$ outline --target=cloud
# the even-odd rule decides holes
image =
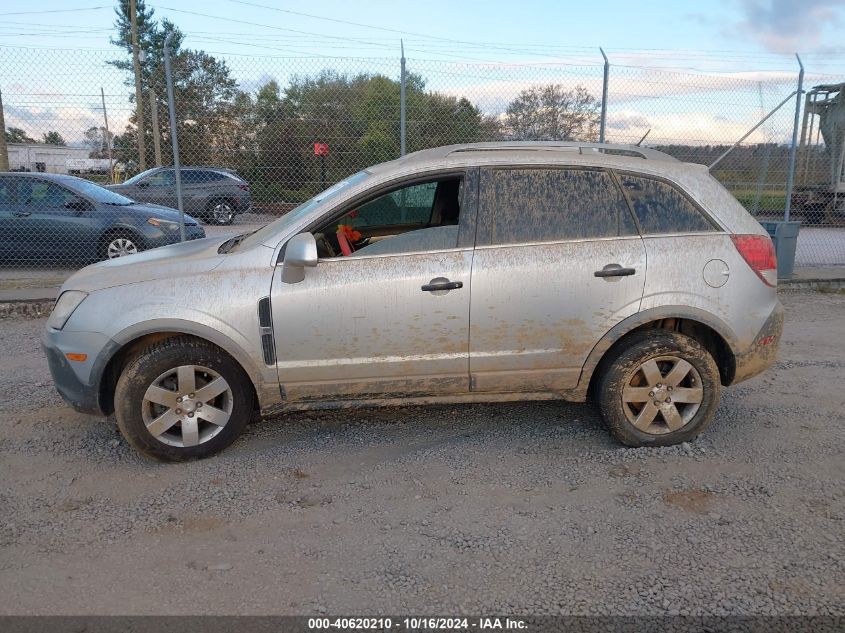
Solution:
[[[744,18],[731,29],[729,34],[744,37],[750,36],[768,50],[780,53],[787,53],[816,50],[824,47],[823,40],[826,28],[832,26],[836,26],[842,21],[842,10],[845,5],[845,0],[741,0],[740,6]]]
[[[645,145],[676,144],[698,145],[727,144],[734,143],[746,133],[753,123],[728,119],[723,116],[704,111],[687,112],[680,116],[673,113],[646,113],[634,109],[609,112],[607,123],[607,141],[617,143],[636,143],[649,131]],[[750,135],[743,143],[749,144],[771,142],[785,142],[791,130],[780,130],[780,134],[772,134],[767,127],[763,126]]]
[[[50,131],[58,131],[70,145],[81,145],[84,139],[84,131],[93,126],[99,126],[103,124],[102,111],[95,106],[55,105],[18,106],[13,104],[4,104],[6,128],[15,127],[25,130],[34,139],[41,139],[42,135]],[[110,129],[118,134],[122,132],[128,120],[127,116],[119,114],[110,117]]]

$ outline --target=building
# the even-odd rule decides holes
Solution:
[[[68,160],[72,166],[76,160],[88,159],[90,151],[88,147],[78,147],[60,146],[41,143],[7,143],[9,165],[10,171],[22,171],[65,174],[69,173]]]

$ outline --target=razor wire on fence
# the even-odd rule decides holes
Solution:
[[[224,60],[196,50],[173,56],[173,79],[187,240],[220,231],[215,225],[258,225],[284,213],[330,185],[370,165],[400,156],[403,127],[407,152],[448,144],[504,140],[599,140],[603,65],[461,63],[408,59],[403,83],[399,59],[311,58],[229,56]],[[180,240],[171,139],[165,76],[162,61],[153,55],[139,66],[140,109],[135,107],[136,82],[131,63],[117,51],[0,48],[0,83],[8,172],[0,174],[0,256],[5,267],[41,262],[80,263],[127,254]],[[710,165],[763,119],[763,123],[713,167],[712,172],[756,218],[780,220],[786,206],[790,143],[793,133],[795,72],[709,74],[613,65],[610,59],[605,142],[648,145],[685,161]],[[843,123],[830,123],[836,100],[844,113],[845,90],[841,88],[807,96],[792,201],[792,217],[802,223],[796,265],[845,264],[845,194],[840,163]],[[808,68],[806,85],[835,86],[845,79],[815,74]]]

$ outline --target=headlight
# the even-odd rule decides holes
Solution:
[[[48,320],[48,326],[55,329],[61,330],[64,326],[69,318],[81,303],[87,296],[86,292],[70,290],[62,293],[58,299]]]
[[[157,218],[149,218],[147,221],[148,224],[164,229],[174,231],[178,231],[180,224],[177,222],[170,221]]]

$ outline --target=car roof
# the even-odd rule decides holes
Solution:
[[[376,182],[413,174],[475,167],[520,166],[526,167],[563,166],[594,168],[608,168],[666,179],[679,185],[724,226],[735,233],[758,233],[762,230],[759,224],[711,174],[705,165],[682,162],[660,151],[632,145],[567,142],[507,142],[476,143],[446,146],[419,151],[389,162],[369,167],[365,170]]]
[[[501,141],[497,142],[474,143],[444,146],[420,151],[407,155],[407,159],[445,158],[456,155],[467,154],[483,155],[494,153],[498,154],[536,152],[542,152],[546,156],[555,154],[572,155],[625,156],[642,159],[678,162],[675,158],[663,152],[635,145],[565,141]]]
[[[27,172],[9,171],[7,172],[0,172],[0,176],[9,176],[44,179],[70,184],[81,181],[88,182],[94,184],[99,184],[89,180],[66,174],[61,174],[41,172]]]

